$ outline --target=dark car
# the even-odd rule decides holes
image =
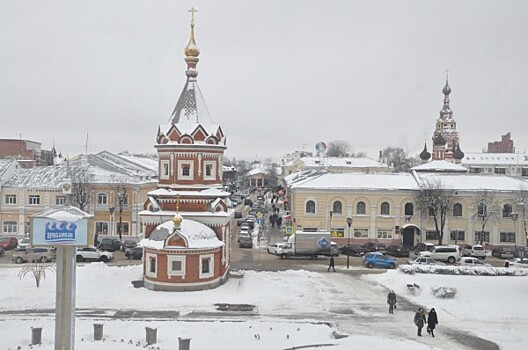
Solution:
[[[339,248],[340,253],[345,255],[358,256],[363,256],[366,252],[365,247],[364,249],[361,245],[355,244],[349,244],[351,245],[346,245]]]
[[[409,248],[406,247],[401,245],[392,245],[387,248],[387,255],[390,255],[396,257],[409,257]]]
[[[517,247],[517,248],[514,252],[514,258],[524,258],[524,259],[528,258],[528,247]]]
[[[245,235],[243,236],[239,236],[239,248],[253,248],[252,239],[250,236],[245,236]]]
[[[243,215],[241,211],[235,211],[234,217],[238,219],[241,218],[242,218]]]
[[[0,248],[0,256],[4,255],[5,253],[4,249],[2,248]]]
[[[127,249],[136,247],[137,246],[137,242],[134,240],[126,240],[122,243],[121,250],[124,252],[126,252]]]
[[[143,247],[139,246],[137,246],[135,247],[126,249],[125,254],[125,256],[129,259],[142,259],[143,255]]]
[[[245,224],[247,224],[251,230],[253,230],[255,225],[255,221],[251,219],[246,219],[244,223]],[[241,226],[246,226],[244,225],[243,225]]]
[[[121,244],[118,238],[103,238],[100,242],[98,246],[99,250],[112,251],[116,251],[121,249]]]
[[[246,219],[244,218],[240,218],[242,219],[237,219],[237,226],[240,226],[244,223]]]
[[[363,246],[362,246],[367,252],[386,251],[386,246],[383,244],[375,242],[370,242],[363,244]]]
[[[5,250],[10,250],[15,248],[18,246],[18,242],[17,238],[13,237],[0,237],[0,248],[2,248]]]
[[[492,248],[491,254],[493,257],[509,259],[514,257],[515,251],[515,247],[511,246],[496,246]]]

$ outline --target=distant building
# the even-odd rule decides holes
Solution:
[[[26,168],[31,168],[37,166],[42,166],[53,165],[54,151],[42,150],[41,147],[41,143],[27,140],[15,139],[0,139],[0,159],[17,159],[21,167]]]
[[[470,173],[487,175],[496,174],[501,174],[511,176],[528,178],[528,154],[524,153],[468,153],[462,160],[462,165],[468,169]]]
[[[487,153],[515,153],[515,149],[513,140],[511,140],[511,133],[509,132],[506,134],[501,136],[501,141],[497,141],[491,142],[488,143],[488,148]]]
[[[325,169],[331,173],[351,173],[355,172],[370,173],[390,172],[393,169],[388,165],[366,157],[355,158],[349,157],[329,157],[320,155],[319,157],[307,156],[287,161],[283,161],[282,168],[282,174],[285,177],[300,171],[316,169]]]

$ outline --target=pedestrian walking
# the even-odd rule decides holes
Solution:
[[[335,267],[335,261],[333,256],[330,257],[330,258],[328,270],[326,271],[330,271],[331,267],[335,273],[336,272]]]
[[[422,336],[421,332],[423,327],[426,322],[425,312],[424,312],[423,308],[419,308],[414,317],[414,322],[417,327],[418,332],[417,334],[418,336]]]
[[[436,337],[434,335],[434,330],[436,326],[438,323],[438,318],[436,312],[434,308],[431,308],[430,312],[429,312],[427,321],[428,325],[427,327],[427,331],[432,337]]]
[[[394,291],[392,290],[391,290],[388,295],[387,300],[388,306],[389,304],[389,313],[392,314],[394,313],[394,308],[396,308],[396,295]]]

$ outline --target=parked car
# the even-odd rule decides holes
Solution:
[[[99,242],[98,247],[99,249],[109,251],[116,251],[121,249],[121,242],[116,238],[104,238]]]
[[[409,260],[408,263],[408,264],[415,265],[432,265],[445,266],[446,264],[442,262],[437,261],[429,257],[418,257],[413,260]]]
[[[477,244],[473,245],[467,245],[462,248],[462,256],[469,257],[476,257],[484,260],[486,257],[486,252],[485,248],[481,245]]]
[[[528,268],[528,258],[520,259],[522,258],[514,258],[510,260],[505,262],[505,266],[508,267],[510,266],[515,267],[521,267]]]
[[[137,241],[133,240],[124,240],[121,246],[121,250],[124,252],[126,252],[127,249],[133,248],[137,246]]]
[[[416,244],[412,249],[416,255],[419,255],[419,252],[425,251],[429,251],[433,250],[435,246],[433,243],[425,242],[420,242]]]
[[[243,218],[239,218],[241,219],[237,219],[237,226],[241,226],[245,221],[247,219]]]
[[[406,247],[402,245],[392,245],[387,248],[387,255],[390,255],[396,257],[409,257],[409,248]]]
[[[17,250],[25,250],[30,247],[31,243],[31,241],[29,237],[25,237],[19,241],[18,242]]]
[[[462,257],[460,261],[458,263],[459,265],[470,266],[488,266],[486,267],[492,266],[489,264],[484,262],[480,259],[475,257]]]
[[[253,248],[252,239],[250,236],[239,236],[239,247],[242,248]]]
[[[246,223],[247,223],[251,230],[253,230],[255,225],[256,220],[249,218],[247,218],[245,222]]]
[[[128,248],[127,248],[125,252],[125,256],[129,259],[142,259],[143,255],[143,247],[139,246],[134,246],[136,247]]]
[[[491,252],[491,256],[499,258],[510,259],[514,257],[515,247],[511,246],[494,246]]]
[[[4,249],[2,248],[0,248],[0,256],[4,255],[5,253]]]
[[[246,238],[247,238],[251,239],[251,235],[250,235],[249,231],[241,231],[243,230],[239,231],[238,235],[237,242],[240,243],[240,240]]]
[[[277,249],[282,247],[286,244],[284,243],[275,243],[268,245],[267,250],[269,254],[275,254],[277,253]]]
[[[361,246],[362,245],[356,244],[349,244],[351,245],[346,245],[339,248],[341,254],[353,256],[362,256],[366,253],[366,249]]]
[[[35,248],[28,248],[24,251],[18,254],[14,254],[12,257],[12,261],[18,264],[29,262],[41,262],[43,263],[50,262],[56,259],[55,249],[46,247],[37,247]]]
[[[95,247],[83,247],[77,249],[76,256],[76,262],[91,261],[99,261],[106,262],[110,261],[114,259],[113,253],[101,250]]]
[[[18,246],[18,242],[17,238],[13,237],[0,237],[0,248],[2,248],[5,250],[10,250],[15,248]]]
[[[437,246],[431,251],[423,251],[419,253],[419,257],[430,257],[434,259],[434,260],[443,261],[450,263],[455,263],[461,259],[461,253],[459,247],[454,245],[449,246]]]
[[[514,252],[514,257],[517,258],[528,258],[528,247],[517,247]]]
[[[242,218],[242,216],[243,216],[241,211],[235,211],[234,218],[238,218],[236,219]]]
[[[369,268],[377,267],[395,269],[398,265],[398,263],[394,258],[386,256],[380,253],[376,254],[368,253],[370,254],[365,255],[365,257],[363,261],[364,266],[365,266]]]
[[[375,242],[368,242],[364,244],[362,246],[367,252],[386,251],[386,246],[383,244]]]

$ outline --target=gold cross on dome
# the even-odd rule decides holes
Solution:
[[[198,11],[193,7],[187,11],[191,13],[191,25],[193,25],[194,27],[195,21],[195,13]]]

